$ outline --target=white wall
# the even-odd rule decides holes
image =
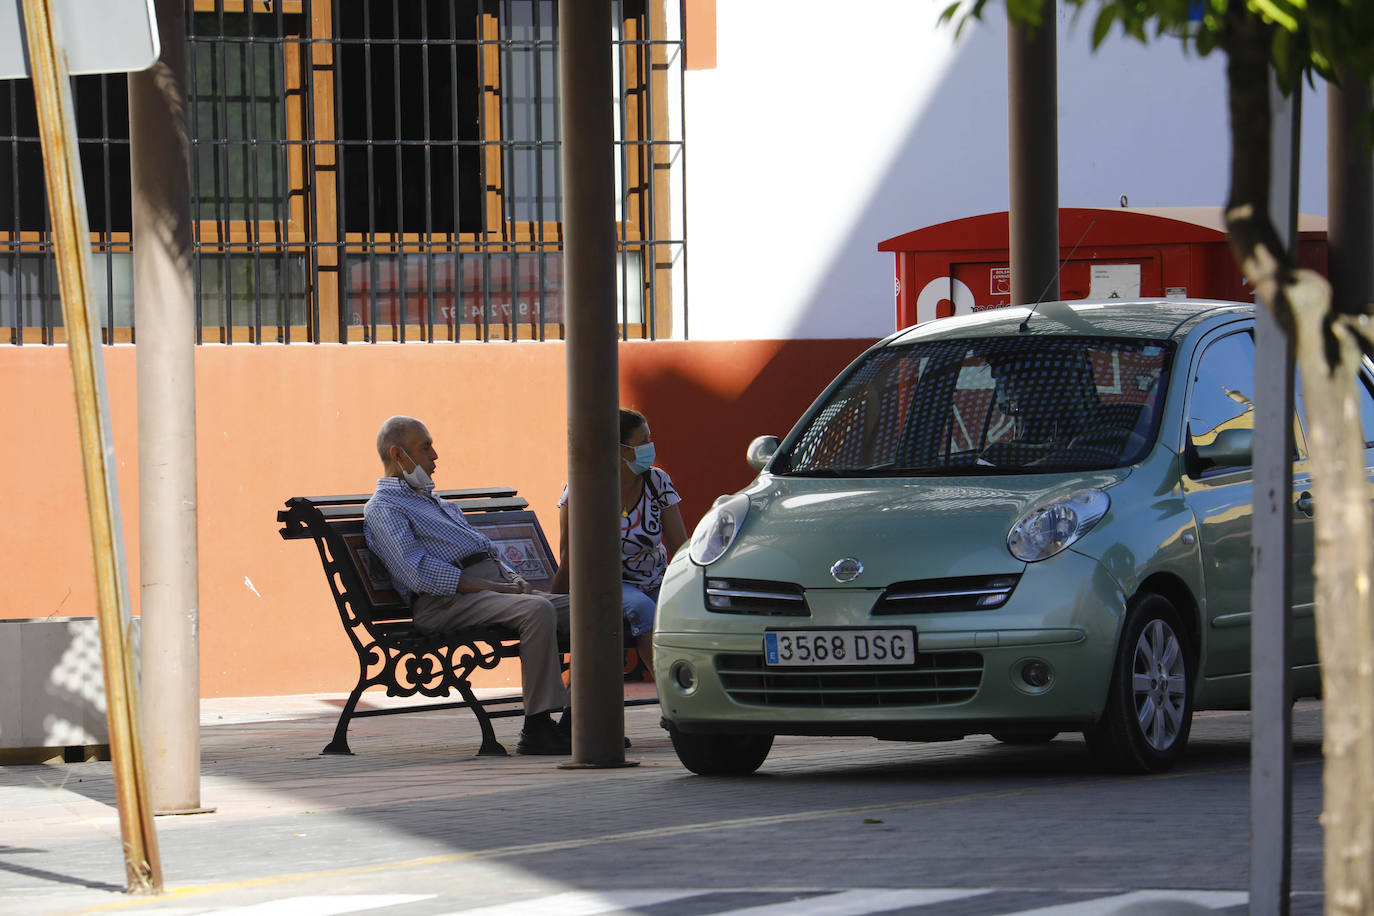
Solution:
[[[956,43],[953,28],[935,24],[945,0],[879,0],[842,4],[812,0],[730,0],[717,4],[717,68],[686,73],[687,223],[690,337],[700,339],[882,336],[894,329],[893,256],[875,250],[880,241],[918,227],[1008,207],[1005,14],[990,3],[987,22],[969,27]],[[1116,37],[1092,54],[1089,15],[1076,24],[1062,8],[1058,27],[1060,206],[1117,206],[1123,194],[1132,206],[1221,205],[1226,195],[1229,147],[1223,55],[1185,56],[1177,40],[1162,38],[1149,47]],[[1301,211],[1325,215],[1324,92],[1305,97]]]

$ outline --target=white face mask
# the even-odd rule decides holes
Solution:
[[[401,448],[401,452],[415,465],[411,471],[402,470],[402,475],[407,484],[418,492],[427,493],[433,490],[434,483],[428,472],[423,467],[413,460],[405,450]]]

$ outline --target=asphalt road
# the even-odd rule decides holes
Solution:
[[[1174,772],[1145,778],[1106,776],[1094,768],[1076,734],[1038,747],[1010,747],[984,737],[929,745],[859,739],[783,738],[753,778],[706,779],[681,769],[652,706],[627,710],[633,768],[589,771],[558,770],[548,758],[473,759],[477,731],[453,712],[361,719],[351,735],[355,758],[317,756],[333,724],[330,706],[292,698],[254,710],[209,700],[203,720],[203,801],[214,814],[157,819],[166,893],[152,898],[126,896],[108,763],[0,768],[0,913],[131,912],[410,916],[628,912],[660,914],[778,913],[1063,914],[1218,911],[1246,913],[1249,836],[1249,715],[1211,712],[1196,717],[1188,756]],[[1322,910],[1320,703],[1304,702],[1295,707],[1293,913]],[[501,720],[500,737],[513,747],[514,720]]]

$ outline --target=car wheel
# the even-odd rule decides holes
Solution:
[[[1098,726],[1084,733],[1090,751],[1108,769],[1119,772],[1143,773],[1160,772],[1172,767],[1185,748],[1191,726],[1195,663],[1188,635],[1174,606],[1161,596],[1146,594],[1131,602],[1117,651],[1105,712]]]
[[[1034,745],[1050,743],[1057,736],[1059,732],[1046,730],[1034,732],[1008,733],[992,732],[991,736],[997,741],[1011,745]]]
[[[684,767],[694,773],[704,776],[742,776],[751,774],[761,766],[770,751],[774,739],[772,735],[709,733],[684,733],[670,726],[669,732],[674,749]]]

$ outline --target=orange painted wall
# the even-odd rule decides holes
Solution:
[[[715,69],[717,60],[717,37],[716,0],[686,0],[684,7],[686,50],[686,69],[692,70]]]
[[[551,541],[557,541],[556,502],[566,470],[566,348],[560,343],[443,345],[202,346],[196,352],[199,513],[201,683],[205,697],[346,691],[356,676],[356,664],[333,607],[313,544],[280,540],[274,513],[290,495],[369,492],[380,469],[372,443],[382,419],[397,412],[425,419],[440,454],[435,477],[440,486],[515,485],[538,513]],[[625,342],[620,347],[621,402],[647,413],[657,440],[659,459],[684,496],[683,512],[689,531],[717,495],[737,489],[753,477],[742,456],[755,434],[783,434],[824,385],[872,340],[798,340],[726,342]],[[8,592],[0,618],[93,615],[94,591],[70,378],[65,347],[0,347],[0,426],[13,437],[0,462],[6,524],[0,527],[0,562]],[[138,584],[136,365],[132,346],[104,348],[131,594],[136,612]],[[480,682],[484,686],[518,685],[518,666],[509,662]]]

